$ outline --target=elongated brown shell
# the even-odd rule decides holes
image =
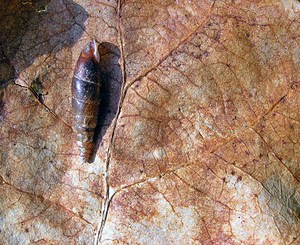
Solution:
[[[99,67],[100,58],[98,50],[98,46],[95,40],[86,46],[85,47],[79,57],[74,74],[72,85],[72,105],[75,116],[75,128],[77,135],[77,140],[83,162],[93,163],[94,159],[96,144],[94,137],[95,129],[97,125],[97,121],[100,103],[100,91],[101,87],[100,74],[100,65]]]

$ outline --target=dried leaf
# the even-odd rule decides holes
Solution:
[[[75,1],[69,0],[55,1],[45,0],[21,2],[15,0],[0,3],[0,130],[0,244],[92,244],[95,240],[99,244],[298,244],[300,240],[300,147],[300,113],[300,47],[300,3],[294,0],[256,1],[168,1]],[[101,43],[102,73],[105,83],[104,103],[100,115],[98,150],[94,164],[81,164],[73,125],[74,117],[71,106],[71,82],[76,61],[83,47],[94,38]]]

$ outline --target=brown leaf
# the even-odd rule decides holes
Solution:
[[[110,1],[54,1],[46,0],[22,1],[0,2],[0,147],[0,244],[7,244],[126,244],[298,244],[300,240],[300,153],[299,149],[300,67],[300,3],[294,0],[256,1]],[[83,47],[94,38],[101,43],[101,70],[104,82],[99,127],[98,149],[94,164],[81,164],[73,125],[74,117],[71,106],[71,82],[76,61]]]

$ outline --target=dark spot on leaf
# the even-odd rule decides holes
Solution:
[[[237,179],[237,181],[241,181],[242,180],[242,176],[239,176]]]
[[[286,100],[286,95],[282,97],[281,96],[280,103],[284,103]]]
[[[296,90],[299,85],[299,82],[295,82],[291,85],[291,89],[295,90],[295,88]]]
[[[39,76],[34,80],[33,80],[30,86],[30,89],[34,95],[39,101],[43,103],[44,101],[44,97],[45,93],[43,91],[44,88],[42,84],[40,76]]]

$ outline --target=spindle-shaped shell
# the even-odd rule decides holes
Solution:
[[[74,74],[72,85],[72,105],[75,117],[75,128],[77,135],[77,140],[80,150],[82,161],[92,163],[94,159],[96,144],[94,136],[96,127],[100,103],[100,91],[101,87],[100,74],[100,56],[98,50],[98,46],[95,40],[86,46],[85,47],[79,57]]]

